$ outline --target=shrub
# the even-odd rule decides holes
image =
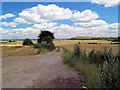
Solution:
[[[43,41],[41,42],[46,41],[48,43],[52,42],[52,40],[51,36],[47,36],[43,38],[42,39],[41,41]]]
[[[9,42],[14,42],[11,40],[9,40]]]
[[[53,43],[54,42],[50,42],[48,45],[48,49],[51,50],[55,49],[55,47]]]
[[[73,52],[75,57],[79,57],[80,55],[80,49],[79,44],[75,44],[74,48],[74,52]]]
[[[31,39],[27,38],[25,40],[24,38],[23,45],[33,45],[33,43]]]
[[[99,81],[99,86],[102,87],[113,88],[118,87],[119,81],[119,76],[118,72],[119,64],[118,66],[119,61],[117,61],[119,60],[115,61],[115,58],[108,58],[109,60],[104,61],[104,63],[102,67],[99,67],[99,71],[98,75]]]
[[[40,46],[40,44],[34,44],[33,47],[38,49]]]
[[[51,50],[55,49],[55,47],[53,43],[51,42],[47,43],[46,41],[42,41],[41,43],[35,46],[36,47],[38,48],[38,52],[39,54],[42,50],[43,52],[43,49],[53,51]]]

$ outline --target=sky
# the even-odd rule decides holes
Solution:
[[[104,0],[93,0],[90,2],[2,2],[2,15],[0,15],[0,20],[2,20],[2,22],[0,24],[0,30],[2,33],[2,39],[15,39],[13,38],[20,39],[28,38],[33,39],[37,39],[37,37],[39,34],[41,30],[46,30],[50,31],[54,33],[56,39],[58,39],[69,38],[78,36],[93,37],[117,37],[118,35],[118,0],[109,0],[109,2],[105,2]]]

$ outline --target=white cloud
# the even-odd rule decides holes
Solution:
[[[56,6],[55,4],[47,5],[48,6],[44,5],[38,4],[40,5],[27,9],[23,10],[20,14],[19,12],[19,16],[25,20],[29,22],[38,23],[42,23],[53,20],[66,19],[70,19],[72,14],[72,12],[69,8],[65,9],[61,7]]]
[[[34,24],[32,27],[42,30],[47,30],[45,29],[49,30],[47,29],[52,29],[53,27],[57,25],[57,23],[43,23],[39,24]]]
[[[49,5],[44,5],[38,4],[40,5],[27,9],[23,10],[20,14],[19,12],[19,17],[16,18],[12,21],[14,22],[2,22],[1,25],[7,26],[16,27],[16,25],[24,23],[31,24],[35,24],[31,26],[33,27],[21,28],[17,28],[7,30],[3,29],[1,30],[5,32],[4,33],[8,32],[11,36],[18,36],[22,38],[27,38],[25,37],[32,38],[37,38],[37,37],[40,32],[40,30],[48,30],[55,33],[55,37],[58,38],[69,38],[77,36],[109,36],[113,35],[113,36],[117,35],[117,23],[109,24],[106,21],[102,20],[95,20],[100,17],[99,16],[99,15],[93,11],[89,10],[85,10],[81,12],[77,11],[72,11],[68,8],[65,9],[61,7],[59,7],[53,4]],[[63,19],[68,19],[74,22],[74,24],[73,26],[65,24],[62,24],[58,26],[58,23],[53,21],[61,20],[65,20]],[[6,16],[6,18],[4,17],[5,20],[8,16]],[[8,31],[10,30],[10,32]]]
[[[5,28],[0,27],[0,32],[1,30],[2,34],[4,33],[8,33],[8,30],[3,29]]]
[[[10,13],[7,14],[3,15],[0,16],[0,19],[5,19],[16,16]]]
[[[14,22],[19,24],[24,23],[29,23],[22,18],[20,17],[17,18],[16,19],[15,17]]]
[[[72,16],[71,20],[75,22],[88,22],[95,19],[99,17],[98,14],[90,10],[84,10],[86,11],[82,11],[81,14],[79,11],[74,13]]]
[[[17,27],[15,26],[19,24],[12,22],[8,23],[6,22],[2,22],[0,25],[6,26]]]
[[[118,23],[112,23],[114,24],[110,24],[108,27],[111,29],[118,29]]]
[[[107,23],[103,20],[92,20],[91,22],[85,23],[81,23],[79,22],[73,24],[76,26],[89,27],[95,27],[107,25]]]
[[[95,3],[99,5],[102,4],[106,7],[110,7],[117,6],[119,1],[120,1],[120,0],[92,0],[92,3]]]

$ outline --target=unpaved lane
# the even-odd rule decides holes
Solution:
[[[77,88],[82,86],[84,82],[84,78],[79,76],[75,70],[71,68],[70,68],[63,63],[61,55],[62,55],[63,51],[64,50],[60,50],[60,52],[55,52],[53,51],[42,55],[28,56],[20,56],[5,58],[3,58],[2,63],[3,64],[2,69],[3,69],[2,76],[2,87],[5,88],[61,88],[63,87],[65,88],[74,87],[72,88],[77,87]]]

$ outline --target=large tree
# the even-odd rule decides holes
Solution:
[[[44,38],[51,37],[51,39],[56,39],[54,37],[54,33],[49,32],[51,31],[44,31],[46,30],[42,31],[41,32],[38,37],[38,41],[37,39],[38,43],[42,43],[41,42],[46,40],[47,44],[49,41]]]

